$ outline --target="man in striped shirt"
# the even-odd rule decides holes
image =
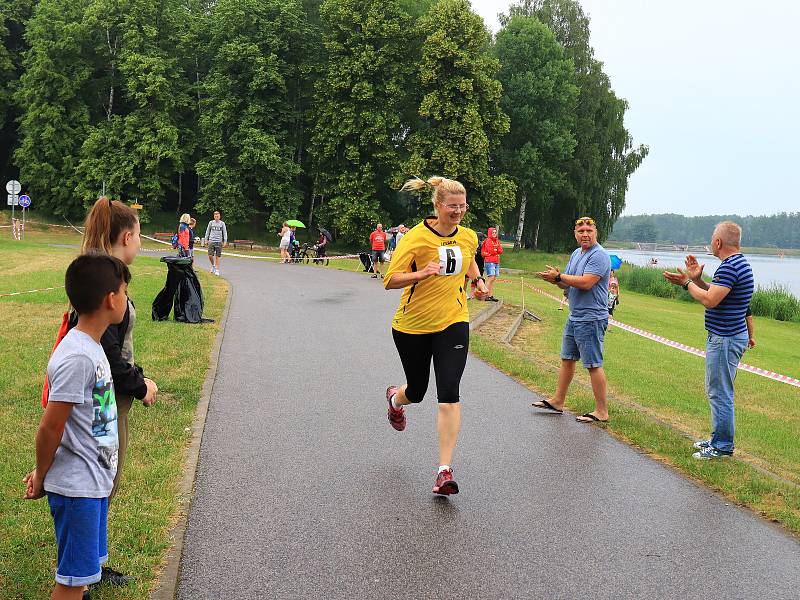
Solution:
[[[703,267],[693,255],[686,256],[686,271],[679,269],[674,272],[664,272],[664,277],[671,283],[682,286],[691,296],[705,307],[705,325],[708,332],[706,350],[706,367],[705,384],[711,410],[712,430],[711,439],[696,442],[694,446],[698,451],[692,455],[697,459],[709,459],[722,458],[732,455],[734,450],[734,381],[739,361],[748,344],[749,338],[746,316],[754,289],[754,280],[751,267],[740,251],[741,227],[734,222],[724,221],[717,225],[712,236],[711,251],[721,262],[709,284],[702,279]]]

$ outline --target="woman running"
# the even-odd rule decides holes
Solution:
[[[453,477],[452,458],[460,427],[459,385],[465,367],[469,342],[469,315],[466,299],[466,277],[477,282],[476,297],[484,300],[489,294],[474,259],[478,243],[475,231],[458,226],[468,208],[465,188],[460,182],[440,177],[432,177],[426,182],[417,178],[407,181],[402,190],[420,190],[427,186],[432,187],[434,215],[408,231],[392,258],[384,283],[386,289],[404,289],[399,305],[392,322],[392,334],[408,382],[400,387],[389,386],[386,392],[389,422],[394,429],[402,432],[407,424],[403,405],[421,402],[428,387],[431,359],[434,365],[438,399],[439,470],[433,492],[444,495],[459,493],[458,486]]]

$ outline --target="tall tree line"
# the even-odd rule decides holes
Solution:
[[[800,212],[785,212],[767,216],[754,216],[720,215],[691,217],[675,214],[665,214],[624,216],[617,221],[609,238],[616,241],[655,242],[696,245],[707,245],[716,224],[724,220],[732,220],[742,227],[742,245],[752,247],[800,248],[800,235],[797,228]]]
[[[604,238],[624,207],[627,180],[647,153],[646,147],[635,148],[624,125],[625,101],[616,97],[589,44],[589,23],[576,0],[530,0],[511,7],[494,39],[466,0],[11,0],[0,0],[0,173],[19,178],[43,211],[77,218],[100,192],[144,204],[145,211],[167,207],[204,212],[220,207],[231,223],[264,213],[268,229],[294,216],[332,229],[349,242],[360,242],[376,221],[411,222],[430,210],[427,198],[396,192],[405,178],[438,174],[461,180],[467,188],[471,207],[468,222],[477,227],[500,223],[525,247],[563,248],[571,244],[571,220],[584,213],[594,216]]]

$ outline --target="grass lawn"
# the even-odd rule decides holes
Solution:
[[[737,459],[721,462],[694,461],[688,438],[701,439],[709,435],[709,412],[704,387],[704,359],[675,350],[611,326],[606,338],[605,367],[608,376],[611,423],[606,426],[610,432],[738,502],[800,535],[800,389],[740,371],[736,381]],[[525,306],[544,319],[541,323],[525,321],[510,346],[500,342],[517,312],[502,313],[478,331],[471,348],[474,353],[547,397],[552,397],[556,384],[561,336],[567,313],[557,311],[558,303],[529,289],[525,294]],[[615,314],[617,320],[704,350],[703,309],[701,305],[624,291]],[[756,349],[747,351],[742,361],[800,379],[800,324],[755,318]],[[526,253],[504,253],[502,266],[522,270],[521,274],[500,276],[513,282],[496,284],[496,295],[507,303],[519,306],[522,302],[520,279],[556,296],[560,290],[531,276],[546,264],[565,266],[568,256]],[[587,372],[580,368],[566,405],[574,412],[582,413],[594,408]]]
[[[166,267],[155,258],[140,256],[132,267],[130,295],[138,309],[135,336],[136,359],[161,388],[156,406],[145,408],[139,402],[130,413],[131,438],[122,483],[109,515],[109,547],[112,566],[136,578],[136,585],[125,589],[99,588],[91,597],[101,599],[146,599],[159,573],[163,555],[169,544],[168,533],[179,509],[177,489],[194,414],[227,295],[227,283],[198,268],[205,295],[205,315],[216,320],[214,324],[192,325],[150,320],[150,304],[164,283]],[[56,554],[53,530],[46,500],[23,501],[21,477],[34,466],[34,437],[42,411],[39,401],[42,380],[49,354],[67,302],[64,289],[0,298],[0,453],[3,457],[0,476],[0,599],[26,599],[50,597]],[[0,293],[62,285],[65,269],[77,250],[52,244],[77,245],[81,238],[72,230],[47,231],[31,226],[26,232],[26,242],[13,242],[7,229],[0,229]]]

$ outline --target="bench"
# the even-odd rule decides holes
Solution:
[[[165,241],[170,242],[174,233],[166,232],[157,232],[152,235],[152,237],[160,241]]]
[[[242,239],[236,239],[238,240],[233,240],[232,244],[235,249],[237,245],[238,244],[243,246],[245,245],[249,245],[250,249],[252,250],[255,243],[254,241]]]

